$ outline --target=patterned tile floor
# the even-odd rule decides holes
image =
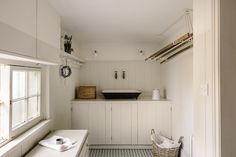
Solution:
[[[152,157],[151,150],[149,149],[90,149],[90,152],[89,157]]]

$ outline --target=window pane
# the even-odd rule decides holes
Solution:
[[[26,89],[25,90],[26,86],[26,72],[20,71],[13,71],[12,78],[12,98],[15,99],[23,97],[27,96],[26,95],[26,91],[25,93]]]
[[[20,101],[14,102],[12,104],[12,126],[13,128],[18,125],[24,122],[25,120],[25,113],[24,115],[25,111],[26,101],[24,100]]]
[[[29,96],[36,95],[38,95],[40,92],[40,72],[36,71],[30,71],[29,74],[29,90],[28,88],[29,92]]]
[[[36,117],[39,116],[39,107],[38,98],[41,98],[39,97],[31,97],[33,98],[29,98],[28,109],[28,119],[31,119]]]

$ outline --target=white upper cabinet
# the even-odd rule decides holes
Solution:
[[[7,52],[11,54],[16,54],[31,57],[35,57],[36,55],[36,4],[36,0],[0,0],[0,50]]]
[[[33,57],[31,58],[55,63],[59,63],[60,59],[59,57],[60,53],[60,40],[61,30],[60,17],[53,8],[49,4],[48,0],[0,0],[0,51],[12,55],[19,55],[22,57]]]
[[[60,47],[61,25],[60,22],[60,17],[56,12],[51,6],[48,1],[49,0],[37,0],[37,58],[43,60],[51,62],[59,63]]]

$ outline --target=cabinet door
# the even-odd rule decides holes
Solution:
[[[75,129],[87,129],[89,132],[89,144],[105,144],[106,138],[106,104],[104,103],[100,103],[82,102],[80,103],[76,103],[72,104],[72,128]]]
[[[106,134],[106,104],[104,103],[90,103],[89,106],[89,143],[92,144],[105,144]]]
[[[0,11],[0,50],[7,52],[11,54],[18,54],[31,57],[35,57],[36,55],[36,0],[19,0],[21,1],[13,0],[1,0]]]
[[[50,5],[48,1],[49,0],[37,0],[37,50],[37,58],[43,60],[52,62],[59,63],[60,46],[61,26],[60,21],[60,17],[56,12]]]
[[[123,103],[112,103],[112,130],[112,144],[132,144],[132,104],[128,103]]]
[[[156,111],[156,104],[154,103],[139,103],[138,106],[138,144],[151,144],[150,135],[151,129],[155,129],[156,130]]]
[[[156,133],[157,131],[166,136],[170,138],[171,136],[171,106],[170,102],[140,102],[138,105],[138,144],[151,144],[150,136],[151,130],[151,129],[155,129]]]
[[[87,129],[88,131],[89,127],[89,104],[87,103],[73,103],[72,106],[72,129]]]

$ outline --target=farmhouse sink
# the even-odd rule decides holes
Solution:
[[[102,90],[102,93],[106,100],[107,99],[137,99],[138,97],[142,92],[138,90]]]

